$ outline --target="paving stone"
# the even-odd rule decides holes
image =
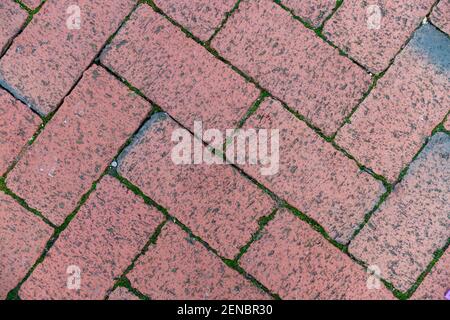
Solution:
[[[16,100],[8,93],[0,88],[0,175],[4,174],[7,170],[9,166],[13,164],[22,149],[37,130],[41,122],[38,116],[37,116],[23,104]]]
[[[294,14],[298,16],[310,24],[315,27],[319,27],[332,12],[336,5],[336,0],[281,0],[280,3],[292,10],[293,10]]]
[[[450,49],[450,39],[429,24],[420,28],[411,41],[384,76],[378,83],[376,87],[353,115],[350,124],[346,124],[339,132],[335,141],[363,164],[386,177],[389,181],[394,182],[398,177],[402,169],[410,163],[434,128],[441,122],[449,111],[450,99],[450,57],[448,53]]]
[[[238,68],[258,81],[261,85],[301,114],[328,135],[332,135],[342,123],[344,119],[358,102],[368,88],[372,78],[361,68],[345,57],[341,56],[338,51],[319,38],[313,31],[306,28],[286,11],[270,0],[252,1],[244,0],[230,18],[225,26],[212,41],[212,45],[220,54]]]
[[[249,249],[240,260],[240,264],[246,271],[257,279],[270,290],[278,294],[283,299],[299,299],[304,300],[317,299],[321,300],[328,299],[338,300],[393,299],[392,295],[381,283],[378,288],[368,286],[370,274],[366,272],[346,255],[328,242],[308,225],[286,209],[281,209],[263,231],[262,237],[251,245]]]
[[[164,219],[162,214],[156,209],[145,204],[143,200],[128,190],[116,179],[106,175],[97,186],[96,190],[89,198],[66,229],[62,232],[42,263],[38,265],[30,277],[22,286],[19,294],[22,299],[29,300],[64,300],[69,299],[94,300],[103,299],[116,280],[125,270],[151,237],[157,227]],[[80,278],[79,289],[77,287],[76,277]],[[76,267],[80,273],[76,273]]]
[[[436,0],[412,1],[405,0],[393,1],[372,1],[346,0],[339,9],[325,25],[324,35],[336,45],[345,51],[352,57],[375,73],[381,72],[387,68],[390,62],[405,44],[430,10]]]
[[[443,31],[450,35],[450,0],[441,0],[438,4],[433,10],[432,14],[431,15],[431,21],[438,27]]]
[[[432,260],[434,252],[439,249],[443,248],[450,235],[450,204],[449,200],[450,188],[450,136],[444,133],[437,133],[430,141],[415,161],[411,165],[407,174],[400,184],[396,186],[393,192],[377,211],[358,235],[350,244],[349,250],[354,256],[370,265],[376,265],[380,268],[382,277],[389,281],[399,290],[405,291],[410,288]]]
[[[271,298],[237,272],[225,265],[220,259],[198,242],[189,238],[189,235],[173,223],[168,223],[163,229],[155,245],[151,245],[148,250],[136,263],[135,268],[127,275],[134,287],[148,296],[152,299],[161,300],[211,300],[215,299],[226,300],[265,300]]]
[[[92,184],[102,173],[131,135],[136,131],[151,109],[151,105],[130,90],[102,68],[95,65],[85,73],[83,78],[71,94],[66,98],[64,103],[28,151],[9,174],[7,180],[7,186],[27,202],[30,206],[39,210],[54,223],[58,225],[75,209],[82,195],[90,189]]]
[[[40,5],[43,0],[22,0],[20,1],[28,7],[28,8],[32,9],[32,10],[36,8]],[[50,0],[46,2],[51,2],[51,0]]]
[[[56,108],[82,75],[83,71],[88,67],[104,45],[109,37],[116,31],[121,22],[134,6],[137,1],[129,0],[117,0],[109,1],[107,6],[102,0],[49,0],[45,4],[27,27],[16,39],[6,54],[0,61],[0,83],[41,114],[46,115]],[[78,7],[81,18],[79,27],[73,18],[77,15],[76,5]]]
[[[123,287],[118,287],[110,294],[108,300],[125,301],[140,300],[137,296],[132,293],[127,289]]]
[[[221,25],[221,23],[225,18],[226,13],[230,11],[238,0],[154,0],[155,3],[163,12],[186,28],[194,35],[203,41],[207,40],[213,35],[215,30]]]
[[[34,264],[44,250],[47,242],[53,233],[53,229],[36,216],[23,208],[14,200],[0,191],[0,300],[6,299],[8,292],[16,287],[19,283],[26,275],[29,270]]]
[[[233,128],[246,113],[260,93],[253,84],[248,83],[228,66],[216,58],[193,40],[188,38],[181,31],[162,16],[155,12],[148,5],[141,5],[104,53],[101,58],[102,63],[116,72],[142,91],[148,97],[186,127],[193,128],[195,121],[203,121],[205,128],[214,128],[222,130]]]
[[[414,294],[413,293],[412,299],[417,300],[447,300],[446,295],[450,290],[450,252],[448,248],[444,254],[426,277]]]
[[[450,114],[447,118],[446,122],[444,123],[444,127],[445,129],[450,131]]]
[[[19,5],[12,0],[6,0],[0,3],[0,54],[4,51],[9,43],[13,38],[20,30],[24,24],[28,16],[27,12],[21,9]]]
[[[227,258],[233,258],[246,243],[251,240],[251,236],[258,228],[258,220],[272,212],[275,205],[271,198],[229,165],[209,164],[205,162],[198,164],[175,164],[173,156],[176,152],[175,143],[171,141],[174,131],[182,129],[162,112],[153,116],[138,135],[137,139],[126,149],[119,159],[119,173],[141,189],[145,194],[168,210],[170,214],[177,218],[222,255]],[[187,138],[192,139],[191,133],[186,132]],[[211,152],[204,153],[213,158]]]
[[[342,243],[347,243],[354,232],[364,219],[365,214],[373,208],[385,190],[382,184],[367,173],[360,171],[356,163],[348,158],[319,136],[303,122],[294,117],[291,113],[284,109],[278,101],[267,98],[256,112],[244,125],[243,129],[278,129],[280,133],[279,142],[279,170],[272,175],[263,175],[260,165],[240,165],[245,171],[268,188],[294,206],[320,223],[331,237]]]

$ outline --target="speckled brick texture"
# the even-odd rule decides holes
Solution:
[[[417,32],[407,47],[397,58],[393,65],[379,82],[375,88],[350,119],[351,123],[345,125],[336,137],[336,142],[345,149],[359,161],[376,172],[383,175],[393,182],[397,179],[402,169],[411,162],[435,127],[444,119],[449,110],[450,102],[450,57],[448,53],[450,49],[450,39],[430,25],[424,25]]]
[[[22,10],[18,4],[12,0],[4,0],[0,5],[0,55],[5,50],[7,46],[13,38],[20,31],[26,20],[28,16],[27,12],[24,10]]]
[[[117,180],[109,176],[105,176],[98,185],[97,188],[80,210],[68,228],[62,233],[48,253],[43,263],[39,264],[28,280],[23,284],[19,293],[21,299],[57,300],[76,299],[104,299],[108,290],[113,286],[115,279],[121,275],[147,242],[157,227],[163,220],[163,215],[153,207],[149,207],[143,200],[128,190]],[[76,281],[71,281],[71,276],[77,277],[74,267],[79,269],[80,289],[75,288]]]
[[[280,3],[293,11],[296,16],[298,16],[308,23],[314,27],[319,27],[332,12],[336,5],[336,0],[280,0]]]
[[[109,296],[108,300],[117,301],[131,301],[140,300],[137,296],[130,292],[127,288],[121,287],[117,287]]]
[[[407,0],[389,1],[372,1],[346,0],[333,17],[325,24],[324,35],[335,44],[373,72],[378,73],[386,69],[391,61],[397,54],[430,11],[436,0],[411,1]]]
[[[331,237],[342,243],[347,243],[358,226],[364,219],[365,214],[373,208],[385,190],[381,182],[376,180],[367,173],[360,171],[356,163],[348,158],[320,137],[304,123],[285,110],[279,102],[272,99],[267,99],[245,124],[243,129],[276,129],[280,130],[279,171],[274,175],[262,176],[260,166],[250,165],[243,166],[243,170],[297,208],[314,219],[325,228]]]
[[[4,300],[10,290],[14,289],[24,277],[37,260],[44,250],[47,242],[52,237],[53,229],[47,225],[39,218],[26,210],[17,203],[14,199],[0,191],[0,299]]]
[[[397,185],[390,196],[375,213],[368,223],[350,244],[349,252],[369,265],[376,265],[380,268],[382,277],[389,281],[398,289],[405,291],[409,289],[433,259],[433,255],[436,250],[443,248],[450,236],[450,204],[448,196],[450,192],[450,136],[444,133],[439,133],[434,135],[425,148],[411,165],[407,174],[399,185]]]
[[[237,0],[155,0],[154,3],[166,14],[191,32],[195,36],[203,41],[207,41],[214,33],[216,29],[220,26],[226,15],[234,6]]]
[[[37,8],[43,1],[44,0],[22,0],[20,1],[28,7],[28,8],[33,9]],[[51,0],[49,0],[46,2],[51,2]]]
[[[33,113],[30,109],[15,99],[7,92],[0,88],[0,175],[3,175],[14,162],[23,148],[37,130],[41,122],[38,116]]]
[[[449,35],[450,35],[450,0],[441,0],[438,4],[434,9],[431,15],[431,20],[433,24],[434,24],[443,31]]]
[[[62,224],[64,220],[76,207],[82,195],[90,189],[92,184],[103,172],[132,134],[136,131],[151,109],[151,105],[131,91],[102,68],[94,65],[85,74],[83,78],[71,94],[65,98],[65,102],[28,151],[9,174],[7,180],[8,187],[27,201],[30,206],[39,210],[55,224]]]
[[[238,122],[245,114],[259,95],[259,91],[253,85],[248,83],[228,66],[216,58],[194,41],[186,37],[180,30],[154,11],[148,5],[141,5],[126,25],[103,54],[101,60],[103,64],[117,72],[135,86],[140,89],[153,101],[186,127],[193,128],[195,121],[202,121],[205,128],[215,128],[223,130],[235,127]]]
[[[131,10],[136,2],[132,0],[117,0],[109,1],[107,6],[100,0],[49,0],[45,4],[27,27],[16,39],[6,54],[0,61],[0,83],[6,87],[41,114],[46,115],[54,110],[67,94],[107,41],[108,37],[116,31],[120,23]],[[80,24],[70,18],[78,14],[78,9],[73,6],[78,6],[80,14]]]
[[[229,268],[216,256],[209,251],[200,243],[192,239],[180,228],[171,222],[164,227],[156,244],[150,246],[146,254],[140,257],[135,267],[128,276],[132,284],[135,288],[148,295],[152,299],[161,300],[212,300],[216,299],[225,300],[265,300],[271,298],[237,272]]]
[[[174,216],[189,227],[195,234],[203,239],[223,256],[231,259],[238,253],[240,248],[250,241],[252,235],[258,228],[258,219],[271,214],[275,205],[271,198],[229,165],[191,164],[182,165],[173,163],[172,150],[176,144],[171,140],[173,132],[181,128],[162,112],[153,116],[139,134],[137,139],[124,152],[119,161],[119,173],[136,185],[148,196],[167,209]],[[210,158],[215,157],[210,153],[206,151]],[[188,133],[189,138],[194,138]]]
[[[277,293],[282,299],[319,300],[331,299],[338,300],[394,299],[382,284],[379,288],[367,286],[369,274],[342,252],[328,242],[307,224],[284,208],[276,216],[274,220],[270,222],[264,230],[261,238],[254,243],[246,254],[241,258],[240,263],[243,268],[258,279],[273,292]]]
[[[313,31],[306,28],[298,21],[294,20],[289,13],[270,0],[252,1],[245,0],[240,3],[239,9],[230,18],[225,26],[212,41],[212,46],[224,57],[237,67],[255,79],[275,96],[297,111],[328,135],[332,135],[337,129],[368,88],[371,81],[369,74],[348,59],[339,55],[339,52],[317,37]]]

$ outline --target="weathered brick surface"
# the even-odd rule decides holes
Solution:
[[[23,299],[103,299],[114,283],[115,279],[121,275],[144,246],[163,219],[163,215],[155,209],[145,204],[143,200],[121,185],[119,181],[109,176],[105,176],[98,185],[96,190],[82,207],[68,227],[60,236],[48,253],[43,263],[39,264],[30,277],[22,286],[19,295]],[[68,271],[68,266],[77,266],[80,270],[81,285],[79,290],[68,288],[67,284],[71,275]]]
[[[293,19],[289,13],[270,0],[252,1],[245,0],[240,3],[239,9],[230,18],[225,26],[212,41],[212,46],[224,57],[237,67],[254,78],[264,87],[277,97],[304,116],[328,135],[333,134],[367,89],[370,83],[370,76],[362,69],[348,59],[339,55],[338,51],[319,38],[313,31],[306,28],[299,22]]]
[[[21,9],[19,5],[12,0],[4,0],[0,5],[0,54],[2,53],[8,44],[12,39],[20,30],[24,24],[28,16],[27,12]]]
[[[16,287],[43,252],[46,244],[52,235],[53,229],[47,225],[39,218],[23,208],[10,197],[0,191],[0,299],[2,300],[6,298],[8,292]]]
[[[434,0],[412,1],[407,0],[391,1],[376,1],[372,2],[355,0],[344,1],[343,4],[333,17],[325,24],[324,33],[327,38],[373,72],[377,73],[386,69],[391,61],[410,37],[430,10],[435,1]],[[379,11],[373,10],[370,6],[378,6]],[[381,17],[381,20],[376,17]]]
[[[397,185],[393,192],[358,235],[350,244],[349,251],[359,259],[371,265],[377,265],[381,271],[381,276],[391,282],[397,288],[404,291],[408,290],[432,260],[434,252],[443,247],[450,236],[450,204],[449,200],[450,188],[450,137],[444,133],[437,133],[430,141],[418,157],[411,165],[407,174],[399,185]]]
[[[21,2],[25,4],[28,8],[33,9],[37,8],[40,5],[43,0],[22,0]],[[46,1],[49,2],[51,1]]]
[[[237,299],[256,300],[269,299],[270,297],[259,289],[237,272],[229,268],[216,256],[205,248],[202,244],[189,238],[189,235],[173,223],[169,223],[164,228],[155,245],[151,245],[145,255],[141,256],[137,262],[135,267],[128,275],[133,286],[153,299],[204,300],[218,299],[222,300]]]
[[[98,53],[110,35],[115,32],[126,15],[131,11],[136,1],[130,0],[117,0],[109,1],[107,6],[102,0],[49,0],[20,35],[16,39],[6,54],[0,61],[0,82],[7,87],[41,114],[48,114],[55,109],[73,86]],[[69,29],[72,22],[71,18],[75,11],[71,10],[70,6],[79,6],[81,15],[81,24],[79,29]]]
[[[16,100],[8,93],[0,88],[0,175],[4,174],[7,170],[9,166],[13,164],[22,149],[31,138],[38,128],[41,122],[38,116],[37,116],[23,104]]]
[[[443,31],[450,35],[450,0],[441,0],[438,4],[434,9],[431,15],[431,21],[438,27]]]
[[[324,21],[332,12],[336,5],[336,0],[281,0],[280,3],[292,10],[294,14],[298,16],[310,24],[315,27],[319,27]]]
[[[345,125],[336,137],[336,142],[343,147],[358,160],[378,173],[387,177],[391,182],[395,181],[403,168],[412,160],[434,128],[442,121],[448,112],[450,104],[450,57],[448,53],[450,49],[450,39],[430,25],[425,25],[417,31],[414,37],[382,79],[378,83],[376,87],[351,118],[351,124]]]
[[[171,142],[172,133],[180,127],[164,114],[160,113],[153,116],[139,134],[137,139],[124,152],[119,161],[119,173],[136,185],[148,196],[159,204],[168,209],[169,213],[177,218],[226,258],[232,258],[238,253],[240,248],[250,240],[252,235],[258,228],[258,219],[271,213],[273,209],[274,204],[270,197],[263,192],[229,165],[191,164],[185,165],[175,164],[172,160],[172,154],[175,143]]]
[[[450,131],[450,114],[447,118],[446,122],[444,123],[444,127],[445,129]]]
[[[141,5],[102,56],[101,62],[121,75],[137,87],[178,121],[187,127],[192,128],[195,120],[203,121],[205,127],[221,129],[235,128],[236,124],[245,114],[260,93],[253,85],[248,83],[228,66],[217,59],[194,41],[186,37],[180,30],[154,11],[148,5]]]
[[[203,41],[207,40],[213,35],[214,31],[218,28],[225,17],[225,14],[231,10],[235,4],[237,0],[154,0],[155,4],[165,13],[190,31],[194,35]]]
[[[346,255],[333,246],[307,224],[284,208],[276,216],[264,229],[262,237],[251,245],[247,253],[241,258],[240,263],[242,267],[272,291],[279,294],[282,299],[332,299],[336,300],[347,299],[355,300],[360,299],[394,299],[382,284],[379,289],[369,289],[367,285],[369,275],[359,266]]]
[[[137,296],[132,293],[127,289],[123,287],[118,287],[110,294],[108,300],[118,300],[123,301],[140,300]]]
[[[377,181],[367,173],[360,171],[356,163],[345,156],[320,137],[303,122],[299,120],[286,110],[282,106],[278,101],[268,99],[262,103],[259,109],[244,125],[244,129],[276,129],[280,130],[279,171],[274,175],[261,175],[260,166],[250,165],[241,166],[245,171],[271,190],[294,206],[320,223],[333,238],[342,243],[347,243],[357,227],[364,219],[364,215],[373,208],[385,190],[381,182]]]
[[[94,65],[85,74],[80,82],[71,94],[66,98],[64,103],[29,150],[10,173],[7,179],[7,185],[17,194],[26,200],[29,205],[39,210],[55,224],[61,224],[64,220],[75,208],[82,195],[89,190],[93,182],[98,179],[124,143],[137,129],[152,107],[143,99],[132,92],[102,68]]]

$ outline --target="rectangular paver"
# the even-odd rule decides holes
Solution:
[[[137,2],[133,0],[117,0],[109,1],[107,6],[102,0],[49,0],[45,4],[27,27],[16,39],[6,54],[0,61],[0,80],[3,85],[11,89],[14,94],[41,114],[46,115],[56,108],[81,76],[83,72],[90,64],[104,45],[109,37],[117,30],[121,22]]]
[[[414,156],[420,149],[431,132],[444,118],[449,111],[450,101],[450,57],[448,53],[450,49],[450,39],[429,24],[420,28],[411,41],[377,85],[351,118],[351,123],[344,126],[339,132],[335,141],[345,149],[359,161],[376,172],[383,175],[391,182],[395,181],[404,167],[410,163]]]
[[[310,24],[314,27],[319,27],[324,21],[332,12],[336,5],[336,0],[280,0],[280,3],[292,10],[294,14],[298,16]]]
[[[408,0],[386,1],[374,1],[346,0],[340,8],[325,25],[324,33],[327,38],[373,72],[378,73],[386,69],[390,62],[405,44],[430,10],[435,0],[412,1]]]
[[[377,265],[381,272],[381,277],[391,282],[397,289],[405,291],[410,288],[432,260],[435,251],[444,247],[450,235],[450,203],[449,199],[450,191],[450,136],[444,133],[437,133],[430,141],[418,157],[411,165],[407,174],[400,184],[396,186],[393,192],[375,213],[368,223],[350,244],[349,250],[354,256],[370,265]]]
[[[324,227],[331,237],[342,243],[347,243],[357,227],[364,219],[364,215],[373,208],[384,191],[383,185],[367,173],[360,171],[356,163],[348,158],[319,136],[303,122],[299,120],[281,106],[280,102],[269,99],[262,103],[259,109],[248,120],[244,125],[244,129],[278,129],[280,133],[279,144],[279,171],[274,175],[262,176],[261,171],[261,166],[249,165],[241,166],[244,170],[268,188],[297,208],[314,219]]]
[[[24,277],[37,260],[44,250],[47,242],[53,233],[53,229],[36,216],[22,207],[12,198],[0,191],[0,299],[4,300],[10,290],[14,289]]]
[[[209,300],[213,299],[228,300],[236,300],[240,299],[249,300],[261,300],[270,299],[270,297],[237,272],[225,265],[220,259],[198,242],[189,238],[189,235],[173,223],[169,223],[163,229],[155,245],[151,245],[148,250],[136,263],[135,267],[128,275],[132,285],[137,289],[147,295],[152,299],[173,300]]]
[[[34,271],[21,288],[19,295],[21,299],[34,300],[90,299],[94,300],[103,299],[118,277],[122,274],[136,256],[140,252],[164,217],[160,212],[144,203],[143,199],[137,196],[127,189],[116,179],[109,176],[105,176],[69,225],[62,233],[48,253],[45,259]]]
[[[443,31],[450,35],[450,0],[441,0],[433,10],[432,14],[431,15],[431,20],[433,24],[434,24]]]
[[[298,21],[292,18],[291,14],[270,0],[252,1],[244,0],[212,42],[212,46],[226,59],[241,70],[254,78],[271,93],[297,111],[328,135],[332,135],[361,98],[369,86],[371,79],[368,73],[345,57],[341,56],[338,51],[319,38],[313,31],[306,28]]]
[[[240,248],[250,240],[252,235],[258,228],[258,219],[271,213],[275,205],[271,198],[229,165],[208,164],[204,162],[200,164],[177,164],[172,160],[174,149],[176,145],[172,140],[172,135],[181,129],[175,122],[164,114],[160,113],[153,116],[139,134],[137,138],[124,152],[119,159],[119,173],[136,185],[148,196],[159,204],[168,209],[169,213],[177,218],[222,255],[227,258],[232,258],[238,253]],[[186,131],[187,138],[192,140],[192,135]],[[207,153],[211,159],[212,154]]]
[[[102,173],[131,135],[136,131],[151,109],[151,105],[136,94],[131,91],[101,67],[93,66],[84,75],[82,79],[72,93],[66,98],[64,103],[28,151],[9,174],[7,180],[7,184],[16,194],[25,199],[30,206],[39,210],[54,223],[58,225],[74,210],[82,195],[90,189],[92,184]]]
[[[22,0],[20,1],[28,7],[28,8],[33,9],[37,8],[43,1],[44,0]],[[52,0],[48,1],[46,2],[52,2],[50,1]]]
[[[109,296],[108,300],[121,301],[129,301],[140,300],[137,296],[130,292],[127,288],[121,287],[117,287]]]
[[[252,84],[248,83],[228,66],[213,56],[208,51],[193,40],[189,38],[162,16],[152,10],[149,6],[144,4],[140,6],[101,57],[102,63],[119,74],[144,93],[148,97],[186,127],[193,128],[195,121],[203,121],[205,128],[215,128],[223,130],[235,127],[259,95],[259,91]]]
[[[29,14],[24,10],[20,8],[19,4],[18,4],[12,0],[4,0],[0,5],[0,55],[5,50],[7,46],[13,38],[20,30],[24,24]]]
[[[338,300],[393,299],[392,294],[386,289],[382,283],[378,286],[368,286],[369,280],[369,274],[342,252],[328,242],[308,225],[286,209],[282,209],[265,228],[260,239],[254,242],[240,260],[240,264],[246,271],[257,279],[271,291],[278,294],[282,299],[297,299],[306,300],[317,299],[321,300],[328,299]]]

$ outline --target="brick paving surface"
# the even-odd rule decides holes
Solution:
[[[0,5],[0,299],[80,299],[84,300],[211,299],[446,299],[450,289],[449,259],[450,227],[450,0],[384,1],[204,0],[103,1],[97,0],[4,0]]]

